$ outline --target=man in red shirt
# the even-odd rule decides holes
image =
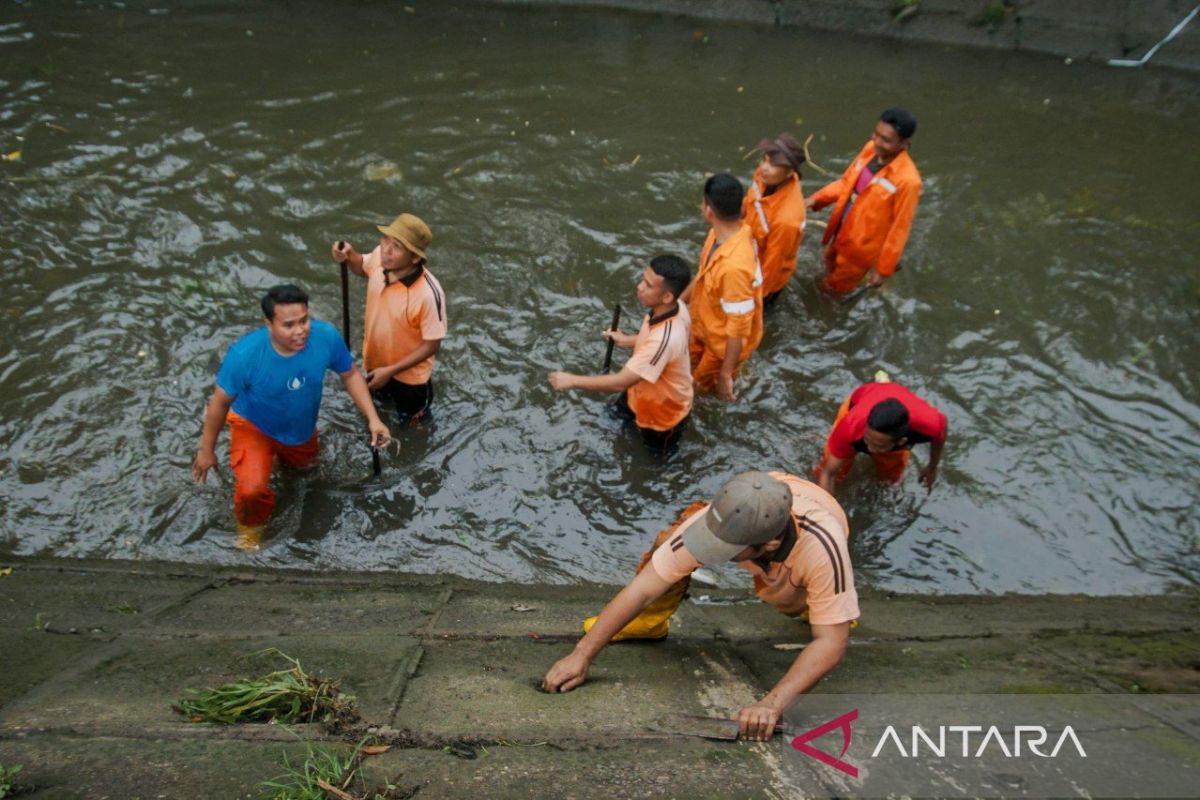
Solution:
[[[944,414],[901,385],[885,381],[866,383],[854,391],[840,408],[827,441],[822,460],[814,471],[819,485],[828,492],[833,493],[835,482],[843,480],[849,472],[857,453],[868,453],[875,462],[878,478],[892,482],[899,481],[909,461],[910,450],[913,445],[926,442],[930,443],[930,459],[920,476],[920,483],[930,491],[935,480],[947,432],[947,422]]]

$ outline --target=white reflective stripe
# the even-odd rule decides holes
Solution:
[[[877,183],[889,192],[893,194],[897,192],[897,187],[892,182],[885,178],[881,177],[876,177],[872,183]]]
[[[801,221],[800,227],[800,231],[802,231],[803,232],[806,228],[807,221],[806,219]]]
[[[764,278],[760,264],[756,257],[756,264],[755,277],[752,283],[752,288],[757,288],[762,286],[764,282]]]
[[[722,298],[720,302],[723,311],[728,315],[740,315],[754,312],[755,304],[753,299],[736,302],[731,303]]]
[[[769,233],[769,227],[761,202],[762,196],[758,184],[754,182],[753,186],[754,198],[754,205],[760,222],[763,229],[764,234]]]

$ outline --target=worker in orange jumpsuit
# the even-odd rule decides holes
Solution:
[[[711,228],[702,250],[697,275],[681,297],[689,306],[692,322],[689,346],[693,379],[697,392],[715,393],[726,402],[734,401],[733,381],[740,366],[758,346],[762,338],[762,275],[751,230],[742,221],[743,186],[733,175],[723,173],[709,177],[705,184],[701,212]]]
[[[763,155],[754,175],[752,184],[743,201],[743,221],[750,229],[758,247],[758,254],[763,276],[763,305],[767,308],[777,300],[795,270],[797,255],[804,234],[806,210],[801,187],[799,169],[806,159],[802,145],[790,134],[782,133],[773,139],[763,139],[758,146]]]
[[[916,118],[908,110],[896,107],[885,110],[877,123],[872,137],[839,179],[828,184],[805,201],[808,209],[817,210],[832,204],[834,208],[823,238],[826,273],[823,286],[830,292],[842,294],[852,291],[866,279],[868,287],[878,288],[897,270],[914,219],[922,184],[919,173],[909,154],[911,139],[916,129]]]

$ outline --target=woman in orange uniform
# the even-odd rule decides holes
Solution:
[[[756,243],[763,276],[763,306],[770,306],[779,296],[795,271],[797,255],[804,233],[806,210],[801,187],[799,169],[806,159],[802,145],[790,134],[782,133],[773,139],[763,139],[758,146],[763,154],[743,203],[743,221],[751,230]]]

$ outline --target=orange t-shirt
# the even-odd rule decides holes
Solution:
[[[376,248],[364,258],[363,268],[367,276],[367,283],[363,354],[365,367],[369,370],[397,363],[417,349],[423,342],[443,339],[447,332],[446,307],[443,289],[430,271],[424,267],[408,279],[386,285],[382,268],[380,248]],[[430,381],[435,358],[430,357],[396,374],[393,378],[405,384],[420,385]]]
[[[715,247],[715,231],[710,230],[701,252],[700,265],[695,278],[690,307],[692,318],[692,338],[719,359],[724,359],[727,337],[740,337],[743,344],[741,359],[745,360],[761,342],[763,331],[762,276],[750,228],[743,225],[738,232]]]
[[[690,412],[693,401],[693,389],[688,348],[691,323],[686,304],[679,303],[675,310],[656,318],[646,315],[637,336],[632,354],[624,366],[637,374],[642,380],[630,387],[627,393],[628,406],[636,414],[636,423],[639,427],[666,432],[679,424]]]
[[[815,484],[781,472],[770,472],[771,476],[786,483],[793,494],[791,529],[785,534],[783,545],[764,562],[756,561],[739,562],[740,566],[753,574],[757,596],[788,616],[797,616],[808,609],[810,624],[833,625],[857,619],[860,615],[848,548],[849,529],[845,514],[835,499]],[[685,529],[701,520],[708,508],[707,503],[680,525],[669,539],[656,549],[651,559],[651,565],[663,580],[673,583],[690,574],[701,565],[683,545],[682,538]]]
[[[752,184],[743,202],[744,221],[750,228],[757,247],[763,278],[763,295],[770,295],[782,289],[788,282],[796,267],[798,249],[802,241],[806,220],[804,199],[798,176],[792,175],[772,193],[767,195],[760,168],[755,172]]]

